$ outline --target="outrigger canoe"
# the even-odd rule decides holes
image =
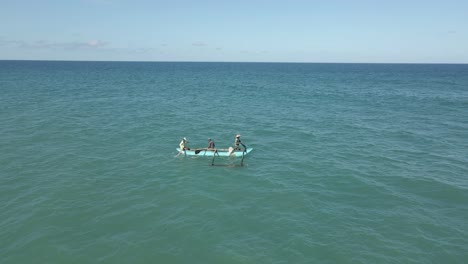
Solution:
[[[231,153],[230,154],[229,149],[205,149],[207,148],[199,149],[195,149],[185,150],[181,151],[180,148],[177,148],[177,151],[187,156],[208,156],[206,157],[220,156],[229,157],[227,156],[238,157],[242,157],[246,155],[251,152],[254,148],[247,148],[246,151],[240,150],[236,150]]]

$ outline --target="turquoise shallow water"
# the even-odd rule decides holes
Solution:
[[[468,65],[340,64],[193,63],[54,62],[0,61],[0,258],[2,263],[419,263],[466,263],[468,254]],[[245,158],[244,167],[210,167],[210,158],[174,156],[181,137],[188,137],[192,147],[204,147],[211,136],[219,147],[232,146],[235,133],[242,133],[243,143],[255,149]],[[217,160],[221,164],[238,164],[239,158]]]

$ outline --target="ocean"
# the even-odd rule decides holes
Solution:
[[[428,64],[213,63],[185,62],[76,62],[54,61],[0,61],[0,263],[361,263],[467,263],[468,252],[468,65]],[[253,148],[239,167],[240,158],[217,158],[213,167],[211,158],[178,155],[176,148],[183,137],[187,137],[191,148],[206,147],[208,138],[212,138],[218,148],[231,147],[238,132],[244,144]]]

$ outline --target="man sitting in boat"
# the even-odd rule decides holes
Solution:
[[[206,148],[210,149],[214,149],[215,148],[215,144],[213,140],[210,138],[208,138],[208,147]]]
[[[179,145],[181,151],[182,150],[190,150],[189,146],[188,148],[188,143],[189,143],[186,138],[185,136],[181,141]]]
[[[242,150],[239,145],[242,145],[244,149],[245,152],[247,148],[246,147],[242,142],[241,143],[240,136],[242,135],[238,134],[237,133],[235,140],[235,146],[234,150]]]

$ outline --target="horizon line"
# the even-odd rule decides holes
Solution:
[[[460,62],[311,62],[289,61],[291,62],[283,61],[198,61],[172,60],[174,61],[167,60],[155,61],[147,60],[83,60],[49,59],[0,59],[0,61],[20,61],[53,62],[129,62],[133,63],[137,62],[156,63],[214,63],[260,63],[283,64],[414,64],[437,65],[441,64],[446,65],[468,65],[468,63]]]

